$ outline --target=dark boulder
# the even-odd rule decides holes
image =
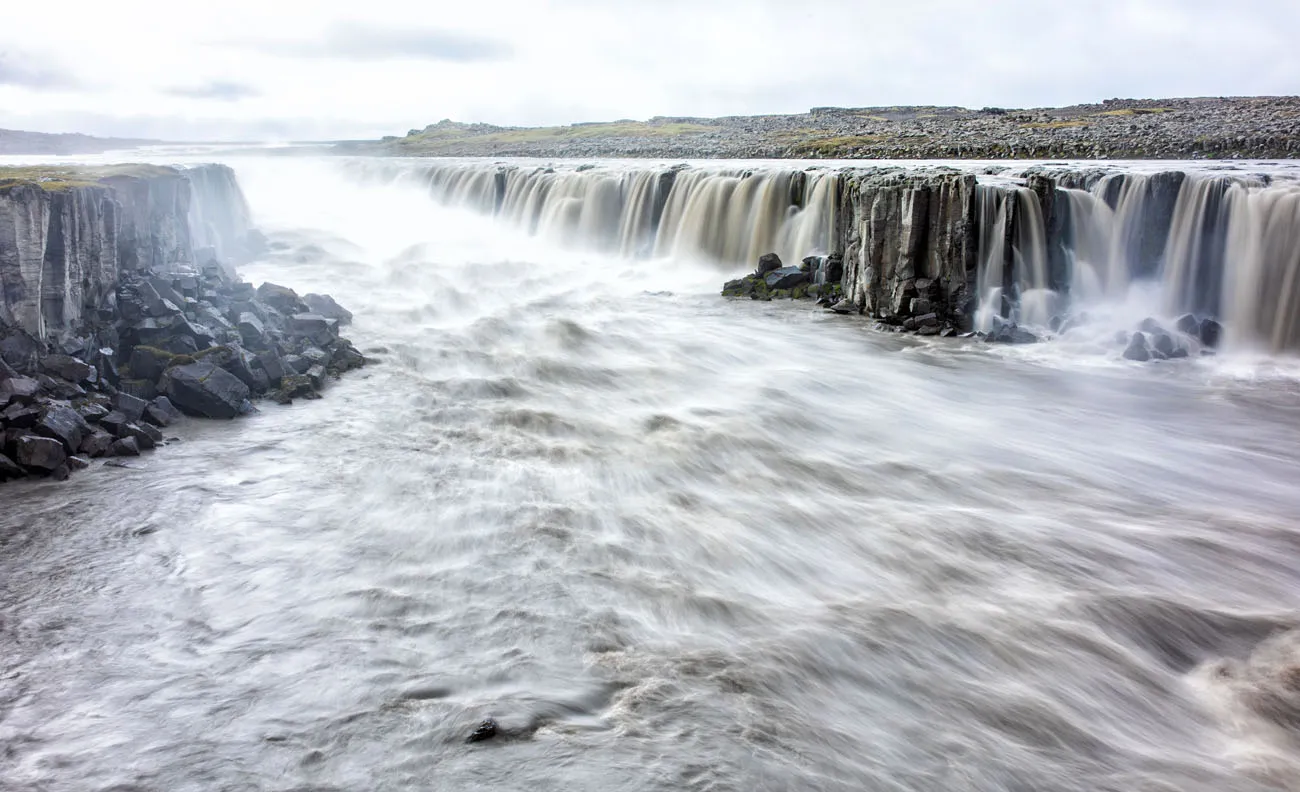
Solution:
[[[109,414],[110,410],[102,404],[95,402],[87,402],[81,404],[76,408],[79,414],[89,423],[96,423]]]
[[[79,453],[89,457],[96,458],[108,455],[115,440],[114,436],[101,429],[95,429],[83,439]]]
[[[137,441],[134,437],[127,437],[116,440],[110,448],[109,455],[117,457],[137,457],[141,455],[141,450]]]
[[[120,392],[113,397],[113,406],[116,410],[124,415],[129,422],[135,422],[141,419],[148,404],[147,400],[125,393]]]
[[[309,293],[302,297],[303,302],[307,305],[310,312],[328,318],[337,320],[340,325],[349,325],[353,320],[353,314],[336,302],[330,295]]]
[[[265,327],[261,320],[254,314],[250,312],[242,312],[238,318],[238,329],[243,343],[250,348],[259,349],[264,345],[266,332]]]
[[[474,743],[489,740],[495,737],[498,732],[498,724],[494,719],[488,718],[481,722],[475,729],[466,739],[466,743]]]
[[[35,338],[29,334],[16,328],[11,327],[6,329],[0,329],[5,335],[0,339],[0,358],[18,374],[35,374],[38,369],[38,361],[44,350],[43,345]]]
[[[257,354],[258,362],[272,384],[278,383],[285,375],[293,372],[280,355],[278,351],[273,348]]]
[[[187,365],[172,367],[166,371],[160,384],[161,389],[171,402],[184,412],[195,415],[214,418],[232,418],[244,413],[250,394],[248,387],[236,377],[207,359]]]
[[[17,376],[0,381],[0,407],[6,406],[13,403],[31,404],[40,392],[40,383],[31,377]]]
[[[1146,362],[1151,360],[1151,354],[1148,347],[1146,336],[1141,332],[1135,332],[1123,354],[1125,359],[1141,362]]]
[[[1140,322],[1139,330],[1150,335],[1156,335],[1165,331],[1156,319],[1149,317]]]
[[[58,440],[30,435],[19,438],[15,445],[16,449],[16,461],[23,467],[29,470],[51,473],[63,466],[68,455],[63,444]]]
[[[8,427],[15,429],[29,429],[35,426],[42,416],[42,411],[39,406],[14,403],[4,410],[0,415]]]
[[[326,345],[337,339],[338,327],[338,321],[315,314],[301,313],[290,316],[288,330],[292,336],[310,339],[318,345]]]
[[[783,269],[784,265],[778,254],[774,253],[767,253],[760,257],[755,274],[761,277],[767,275],[768,273]]]
[[[1200,323],[1194,315],[1189,313],[1182,316],[1177,319],[1175,326],[1178,331],[1185,334],[1197,337],[1199,333]]]
[[[91,464],[88,458],[80,456],[69,456],[65,463],[70,470],[83,470],[88,468]]]
[[[251,393],[258,394],[265,392],[270,386],[269,379],[266,373],[257,362],[257,357],[248,351],[238,347],[233,347],[231,357],[221,365],[226,370],[233,374],[250,389]]]
[[[858,305],[849,299],[842,299],[830,306],[829,310],[837,314],[845,315],[859,313],[860,309]]]
[[[795,267],[785,267],[765,273],[764,280],[769,289],[792,289],[807,282],[809,278],[808,274]]]
[[[184,415],[164,396],[159,396],[150,403],[145,412],[145,419],[160,427],[167,427],[179,420]]]
[[[143,345],[133,348],[128,364],[131,372],[134,377],[156,383],[166,369],[177,356],[173,353],[159,348]]]
[[[257,299],[283,314],[289,315],[299,313],[307,313],[311,311],[298,295],[291,289],[269,282],[265,282],[256,291]]]
[[[69,406],[50,407],[34,427],[35,432],[41,435],[61,442],[68,454],[75,454],[80,448],[83,438],[91,432],[91,428],[78,412]]]
[[[162,435],[153,425],[132,423],[125,426],[123,437],[135,439],[139,448],[143,451],[152,450],[162,441]]]
[[[280,393],[288,399],[299,398],[318,398],[317,389],[309,376],[302,374],[295,374],[284,377],[281,382]]]
[[[1007,323],[999,326],[985,337],[985,342],[1017,345],[1030,344],[1039,342],[1039,338],[1031,332],[1019,327],[1013,323]]]
[[[95,368],[81,360],[67,355],[56,355],[47,356],[41,360],[41,366],[48,373],[73,383],[93,383],[97,381]]]
[[[1222,325],[1214,319],[1207,318],[1202,320],[1199,326],[1199,338],[1202,344],[1209,348],[1217,348],[1221,342],[1223,330]]]
[[[25,471],[6,455],[0,452],[0,481],[18,478],[25,476]]]
[[[329,368],[332,373],[341,373],[365,366],[366,361],[364,356],[348,343],[341,341],[332,358]]]
[[[120,380],[119,385],[120,392],[128,394],[147,401],[157,396],[157,388],[154,380],[130,378]]]
[[[1161,333],[1155,337],[1152,345],[1153,349],[1162,355],[1167,358],[1174,354],[1176,347],[1171,336],[1165,333]]]

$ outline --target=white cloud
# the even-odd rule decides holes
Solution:
[[[1294,93],[1300,82],[1300,5],[1290,0],[1240,0],[1230,6],[1217,0],[1075,0],[1071,3],[859,0],[643,0],[637,4],[597,0],[518,0],[415,4],[400,0],[275,0],[175,3],[156,0],[74,1],[58,15],[28,3],[5,9],[0,42],[0,127],[191,139],[365,137],[403,133],[445,117],[513,124],[543,124],[630,117],[798,112],[819,105],[860,106],[906,104],[1044,106],[1126,97]]]

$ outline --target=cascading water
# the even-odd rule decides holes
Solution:
[[[795,262],[808,255],[830,252],[834,243],[837,174],[819,171],[708,169],[679,167],[661,170],[630,168],[624,170],[511,166],[456,162],[416,167],[362,161],[351,164],[365,179],[423,180],[437,202],[492,214],[549,241],[632,257],[702,257],[730,265],[750,264],[764,253],[776,251],[786,261]]]

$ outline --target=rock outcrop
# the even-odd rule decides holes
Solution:
[[[184,415],[226,419],[252,412],[259,396],[286,403],[297,397],[316,398],[331,378],[366,363],[337,328],[352,316],[328,295],[311,295],[311,304],[286,287],[266,283],[258,289],[233,277],[234,265],[254,256],[260,244],[232,171],[222,165],[185,169],[135,167],[70,171],[0,170],[0,442],[0,480],[26,475],[65,477],[92,458],[139,455],[165,443],[161,430]]]

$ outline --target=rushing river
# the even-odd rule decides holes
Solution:
[[[414,187],[355,184],[328,163],[253,159],[233,161],[257,219],[277,249],[241,274],[335,296],[358,317],[348,334],[375,364],[332,386],[325,400],[275,407],[234,423],[188,421],[170,431],[182,438],[125,470],[97,466],[66,483],[9,483],[0,492],[0,788],[8,790],[784,790],[1238,792],[1300,788],[1300,640],[1292,641],[1300,600],[1300,382],[1287,360],[1197,359],[1145,366],[1056,344],[1002,350],[970,341],[895,337],[803,304],[730,302],[715,296],[728,271],[690,260],[638,260],[552,247],[514,227],[431,201]],[[467,745],[465,737],[487,716],[501,724],[498,739]]]

